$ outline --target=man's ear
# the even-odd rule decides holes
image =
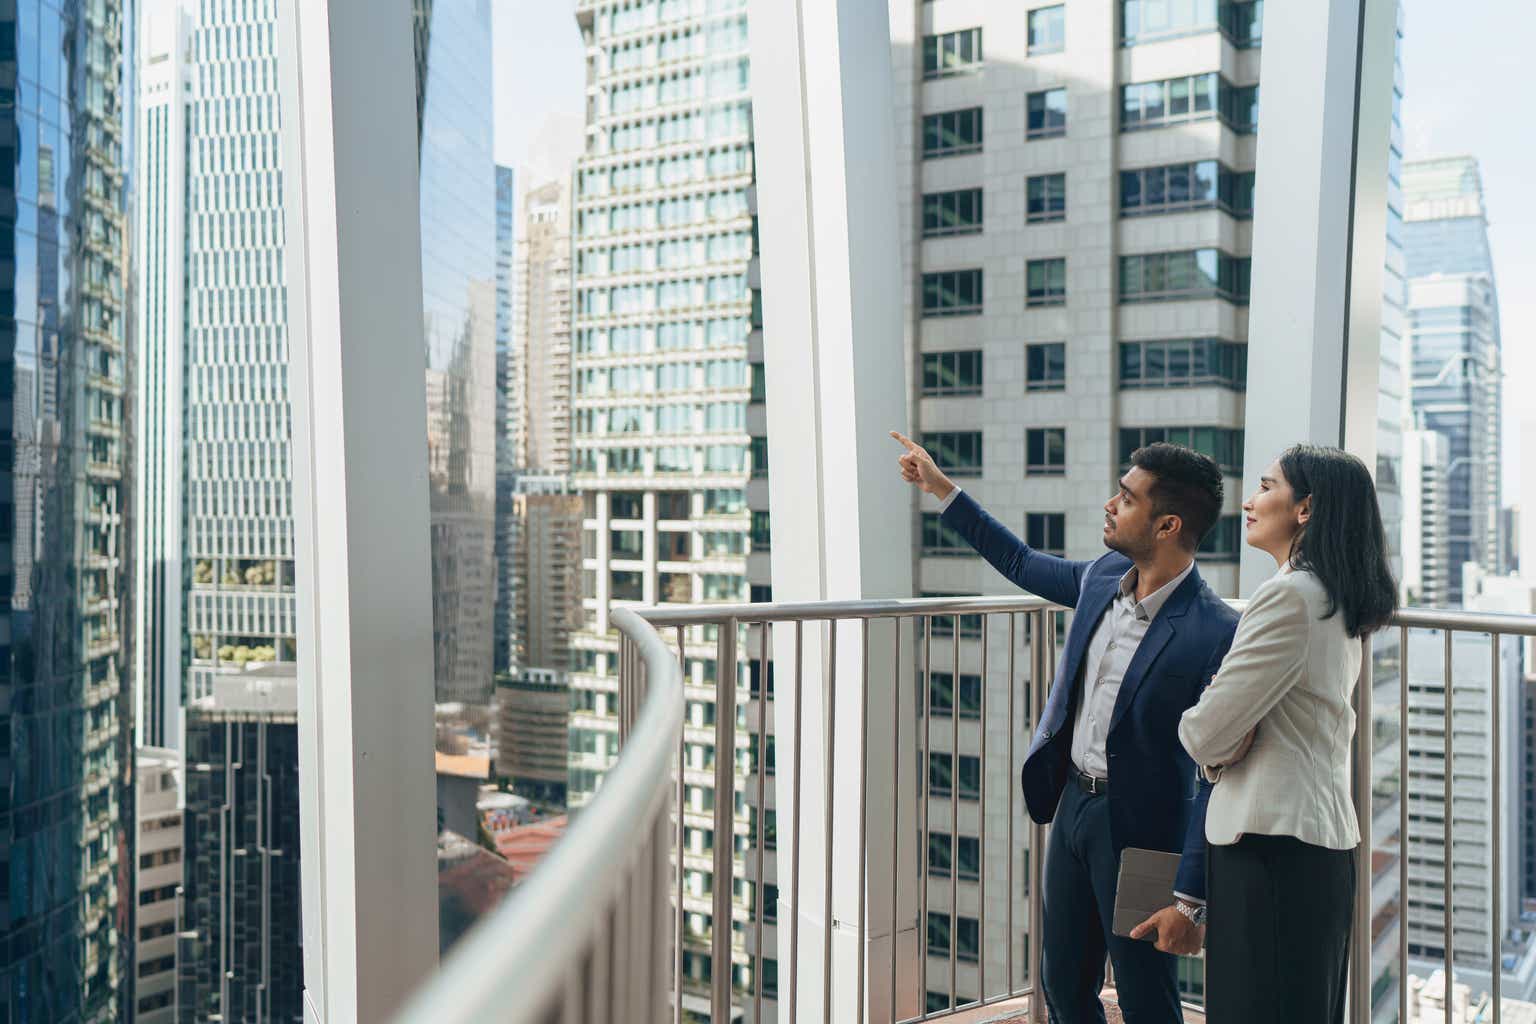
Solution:
[[[1157,529],[1158,536],[1172,539],[1182,532],[1183,527],[1182,518],[1175,514],[1169,514],[1163,517]]]

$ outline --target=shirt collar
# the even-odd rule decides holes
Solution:
[[[1194,570],[1196,562],[1192,561],[1176,576],[1163,586],[1134,605],[1134,611],[1138,619],[1149,621],[1154,618],[1174,592]],[[1121,577],[1119,588],[1120,595],[1128,599],[1133,598],[1138,580],[1138,571],[1134,566]]]

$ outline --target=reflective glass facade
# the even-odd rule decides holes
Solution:
[[[118,1020],[126,943],[120,938],[129,836],[122,830],[128,765],[122,631],[124,627],[124,293],[127,266],[122,138],[122,7],[116,0],[56,3],[23,0],[0,9],[0,394],[7,463],[0,480],[4,602],[0,615],[0,1019],[14,1023]]]
[[[437,701],[489,705],[492,692],[493,621],[495,604],[496,338],[496,176],[492,145],[490,6],[488,0],[435,0],[425,7],[428,22],[417,33],[420,96],[420,198],[433,596],[435,689]]]
[[[493,635],[495,672],[509,671],[513,597],[510,557],[516,539],[513,500],[517,465],[514,429],[517,418],[517,394],[513,387],[514,277],[516,239],[515,224],[515,182],[513,168],[498,165],[495,169],[496,291],[495,324],[496,376],[495,471],[495,509],[496,521],[495,554],[497,581]]]

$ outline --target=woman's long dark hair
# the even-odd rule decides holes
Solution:
[[[1327,616],[1342,612],[1348,636],[1362,637],[1386,625],[1398,606],[1397,586],[1389,566],[1387,543],[1374,483],[1361,460],[1337,448],[1297,445],[1280,455],[1280,467],[1296,502],[1312,497],[1311,517],[1293,543],[1291,563],[1298,569],[1312,572],[1321,580],[1331,600]]]

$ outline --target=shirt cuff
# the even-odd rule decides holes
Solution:
[[[961,492],[960,486],[954,486],[948,495],[939,503],[939,510],[941,514],[949,508],[951,504],[955,501]]]
[[[1178,891],[1175,889],[1173,895],[1178,899],[1195,906],[1206,906],[1206,900],[1194,897]]]

